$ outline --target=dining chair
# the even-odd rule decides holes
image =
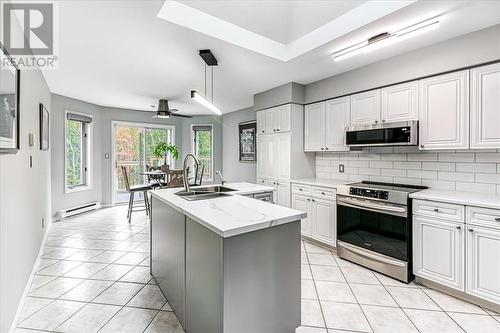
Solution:
[[[161,187],[161,186],[166,184],[164,174],[154,175],[147,174],[147,177],[148,183],[152,188],[156,188]],[[156,171],[161,171],[161,166],[155,167],[147,165],[146,166],[146,170],[147,172]]]
[[[150,212],[150,204],[148,195],[148,191],[153,188],[149,185],[144,185],[130,186],[130,182],[127,170],[125,166],[121,166],[122,176],[123,174],[126,190],[130,194],[129,198],[127,216],[129,223],[131,222],[132,212],[145,211],[148,216]],[[135,209],[134,207],[135,197],[135,193],[139,192],[143,192],[144,200],[144,209]]]
[[[182,170],[171,170],[169,174],[169,181],[167,185],[167,188],[180,187],[184,186],[183,179],[183,174]]]

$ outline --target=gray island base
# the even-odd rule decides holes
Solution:
[[[151,243],[151,272],[187,333],[267,333],[294,332],[301,322],[301,294],[300,219],[304,216],[301,212],[236,195],[230,197],[205,200],[206,208],[196,207],[200,202],[194,204],[192,212],[187,206],[178,207],[189,203],[179,201],[168,193],[157,190],[153,195],[152,204]],[[243,220],[257,222],[257,227],[249,227],[220,230],[213,221],[233,216],[244,213]],[[264,211],[279,209],[281,222],[266,213],[258,213],[260,208]],[[201,215],[215,213],[212,220],[194,214],[201,209]],[[261,219],[265,217],[272,220],[267,227],[263,227]],[[246,209],[255,210],[260,217],[256,220]],[[239,212],[226,212],[235,207],[240,207]],[[240,225],[242,221],[235,218],[235,224]]]

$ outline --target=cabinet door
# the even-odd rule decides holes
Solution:
[[[409,82],[384,88],[381,91],[381,123],[416,120],[418,117],[418,81]]]
[[[495,303],[500,303],[500,260],[500,230],[492,229],[470,225],[467,225],[467,287],[466,292],[475,296],[477,296]]]
[[[281,133],[279,134],[271,135],[275,138],[274,141],[274,148],[275,152],[274,161],[274,165],[276,170],[275,175],[277,179],[284,180],[290,180],[291,176],[291,133]]]
[[[325,108],[325,150],[334,151],[348,151],[349,149],[345,144],[345,137],[346,129],[349,125],[350,109],[350,97],[344,97],[327,101]]]
[[[301,231],[302,235],[304,235],[308,237],[312,237],[311,213],[311,200],[308,196],[298,195],[292,195],[292,208],[301,211],[306,212],[307,216],[306,218],[302,219],[301,224]]]
[[[275,127],[276,119],[276,110],[275,108],[271,108],[264,111],[265,113],[265,132],[269,134],[277,132],[276,131],[276,125]]]
[[[426,79],[419,81],[419,107],[420,133],[419,137],[420,145],[420,149],[467,149],[469,145],[469,71],[459,71]]]
[[[266,165],[266,160],[267,156],[266,151],[266,145],[265,136],[261,135],[258,135],[256,139],[257,149],[257,159],[256,172],[257,178],[263,178],[265,177]]]
[[[257,130],[257,135],[260,135],[265,134],[266,130],[265,124],[266,112],[267,111],[258,111],[257,113],[256,111]]]
[[[330,245],[335,246],[336,240],[336,227],[335,223],[336,207],[333,201],[322,200],[314,198],[312,200],[312,238]]]
[[[276,193],[277,197],[276,199],[276,203],[281,206],[290,207],[290,184],[288,183],[284,183],[279,181],[277,182]]]
[[[471,71],[472,77],[471,108],[471,148],[500,148],[500,63],[492,65],[476,68]]]
[[[438,283],[440,283],[452,288],[464,291],[464,265],[465,261],[464,252],[464,241],[465,237],[463,224],[448,222],[436,219],[429,219],[418,216],[414,216],[413,223],[413,268],[414,274]]]
[[[320,151],[325,149],[325,102],[321,102],[319,103],[311,104],[305,106],[305,116],[304,151]]]
[[[292,105],[289,104],[281,106],[275,108],[275,127],[277,132],[286,132],[291,130],[291,106]]]
[[[351,112],[350,125],[353,126],[367,125],[371,125],[379,123],[380,119],[381,106],[380,99],[380,89],[373,90],[353,95],[350,96],[351,108]]]
[[[269,178],[274,179],[276,178],[276,167],[275,160],[277,159],[276,142],[276,135],[265,135],[265,140],[264,138],[265,143],[264,152],[265,150],[264,170],[265,178]]]

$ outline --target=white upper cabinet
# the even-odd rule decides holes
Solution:
[[[420,123],[419,134],[420,149],[465,149],[469,148],[469,71],[466,70],[424,79],[419,81],[419,119]]]
[[[500,303],[500,271],[499,267],[500,247],[500,230],[480,227],[472,225],[467,225],[467,286],[466,291],[470,294],[496,303]]]
[[[276,132],[283,132],[290,131],[291,129],[291,106],[292,105],[288,104],[287,105],[283,105],[275,108],[274,113],[275,111],[275,126]]]
[[[465,244],[464,225],[457,223],[443,220],[414,216],[413,221],[413,270],[414,274],[430,280],[464,292],[464,276]]]
[[[325,146],[325,102],[314,103],[316,104],[305,105],[305,132],[304,151],[317,151],[324,150]]]
[[[276,121],[276,111],[275,107],[264,111],[260,111],[265,113],[264,121],[265,125],[265,132],[268,134],[277,132],[276,131],[276,125],[275,127]]]
[[[257,160],[256,171],[256,175],[258,179],[263,179],[265,176],[265,172],[266,164],[265,166],[266,157],[267,157],[265,148],[266,148],[265,136],[259,135],[258,135],[256,139],[257,149]]]
[[[325,134],[325,150],[332,151],[348,151],[349,149],[345,144],[345,137],[346,129],[349,125],[350,113],[350,97],[344,97],[330,100],[325,103],[325,118],[324,122]]]
[[[490,65],[476,68],[471,71],[471,80],[472,84],[471,91],[471,148],[500,148],[500,63]]]
[[[355,94],[350,96],[351,107],[350,126],[358,126],[378,124],[380,120],[381,105],[380,98],[381,89],[377,89]]]
[[[257,130],[257,135],[261,135],[266,133],[265,121],[265,117],[266,117],[265,111],[258,111],[257,113],[256,111]]]
[[[415,120],[418,118],[418,80],[406,83],[400,84],[384,88],[381,89],[381,122],[384,123]]]
[[[266,135],[264,141],[264,150],[265,154],[264,165],[264,173],[266,179],[276,179],[276,172],[275,157],[277,153],[276,150],[276,141],[275,136],[271,135]]]

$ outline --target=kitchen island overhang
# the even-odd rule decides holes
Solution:
[[[300,304],[301,291],[300,220],[307,215],[302,212],[241,196],[236,190],[233,195],[198,201],[188,201],[176,195],[178,188],[152,191],[151,254],[151,273],[164,293],[187,333],[202,332],[293,332],[300,324],[301,313]]]

